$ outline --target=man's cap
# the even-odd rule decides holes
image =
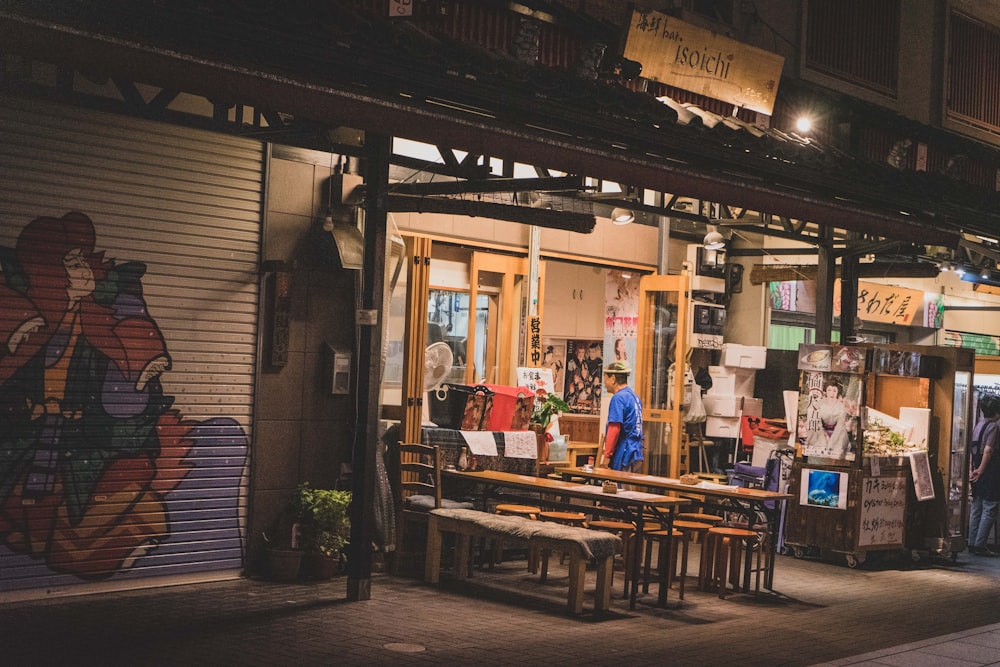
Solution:
[[[621,361],[615,361],[605,367],[603,373],[606,374],[613,374],[630,373],[631,369],[627,362]]]

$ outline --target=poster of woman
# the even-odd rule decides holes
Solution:
[[[801,376],[797,431],[803,455],[851,461],[856,459],[858,448],[858,422],[862,392],[861,376],[844,373],[830,373],[819,371],[803,371]]]

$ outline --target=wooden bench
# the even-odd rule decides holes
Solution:
[[[459,509],[435,509],[429,512],[427,546],[425,565],[425,581],[436,584],[440,579],[442,536],[447,533],[456,534],[455,577],[462,580],[467,574],[466,566],[474,538],[501,539],[506,542],[517,543],[525,546],[562,552],[570,555],[569,576],[568,610],[576,615],[582,612],[585,575],[587,563],[594,559],[597,564],[597,579],[594,608],[596,612],[609,609],[613,558],[622,548],[622,541],[618,536],[603,532],[533,520],[518,516],[504,516],[475,510]]]

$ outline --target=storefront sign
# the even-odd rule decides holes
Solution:
[[[655,11],[634,10],[627,37],[624,57],[642,63],[642,76],[771,116],[784,62],[783,56],[742,43]]]
[[[530,366],[541,366],[542,358],[541,321],[540,316],[530,316],[528,319],[528,333],[529,347],[528,351]]]
[[[906,326],[924,326],[939,329],[942,324],[940,295],[896,286],[858,281],[857,317],[864,322],[878,322]],[[769,297],[774,310],[815,314],[816,310],[816,282],[811,281],[786,281],[769,283]],[[841,280],[837,279],[834,285],[834,315],[839,317],[841,313]]]
[[[857,315],[862,321],[877,322],[907,326],[921,322],[915,319],[919,310],[924,304],[924,292],[917,290],[888,285],[858,281]],[[838,278],[835,284],[834,293],[834,315],[839,317],[841,310],[841,282]]]
[[[389,9],[388,13],[390,17],[407,16],[412,16],[413,12],[413,4],[412,0],[389,0]]]

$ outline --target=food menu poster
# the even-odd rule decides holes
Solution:
[[[903,475],[865,478],[862,482],[860,529],[858,540],[859,546],[886,546],[903,545],[904,539],[905,513],[908,483],[907,476]]]

